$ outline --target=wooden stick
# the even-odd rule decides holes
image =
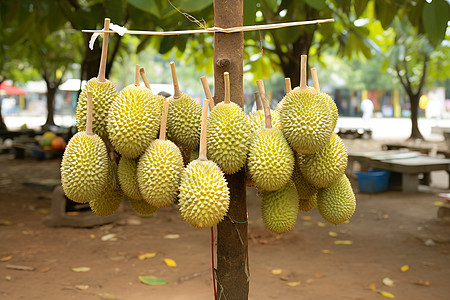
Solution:
[[[291,80],[290,78],[285,78],[286,94],[290,92],[291,92],[292,89]]]
[[[172,60],[170,63],[170,64],[172,76],[173,83],[174,89],[174,93],[173,98],[176,99],[180,98],[181,97],[181,93],[179,87],[178,81],[176,73],[175,64]]]
[[[264,84],[262,80],[258,80],[257,83],[258,88],[261,99],[263,105],[265,117],[265,128],[270,129],[268,128],[272,128],[271,112],[270,107],[266,98],[264,86]]]
[[[214,108],[215,107],[213,98],[212,97],[212,96],[206,76],[202,76],[200,79],[202,83],[203,88],[205,93],[206,99],[210,100],[209,101],[209,109],[211,112]]]
[[[151,90],[150,85],[145,73],[144,68],[140,68],[139,72],[141,76],[146,87],[147,88],[150,90]]]
[[[140,84],[140,66],[137,64],[136,63],[135,70],[135,77],[134,84],[135,86],[139,86]]]
[[[91,91],[88,91],[87,94],[87,106],[86,125],[86,134],[89,135],[94,135],[92,127],[93,111],[93,104],[92,100],[93,94]]]
[[[300,90],[303,90],[307,88],[307,78],[306,80],[307,72],[307,55],[301,55],[301,59],[300,74],[301,74],[300,79]]]
[[[260,92],[254,92],[255,101],[257,110],[263,110],[263,108],[261,100],[259,93]]]
[[[315,68],[311,68],[311,73],[314,87],[319,94],[320,92],[320,87],[317,74],[317,69]]]
[[[209,103],[208,105],[209,100],[204,98],[203,102],[202,113],[201,134],[200,140],[199,157],[198,159],[203,161],[207,160],[207,141],[206,137],[207,117],[208,109]]]
[[[109,33],[104,31],[103,36],[103,42],[102,47],[101,58],[97,80],[100,82],[105,82],[106,80],[105,76],[106,70],[106,63],[107,57],[108,43]],[[109,18],[105,18],[104,23],[104,29],[105,31],[109,30],[110,19]]]
[[[160,140],[164,141],[166,137],[166,131],[167,119],[169,107],[169,101],[170,100],[166,99],[163,104],[163,112],[161,121],[160,130],[159,140]]]
[[[224,72],[224,91],[225,89],[224,102],[226,104],[230,104],[230,83],[229,72]]]

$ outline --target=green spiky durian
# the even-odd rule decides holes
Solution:
[[[347,221],[351,218],[355,211],[356,207],[356,199],[349,180],[345,175],[342,175],[340,179],[333,185],[327,188],[321,189],[319,191],[317,199],[319,212],[323,218],[323,219],[332,224],[338,225]]]
[[[122,156],[120,159],[118,166],[118,177],[120,185],[125,195],[129,198],[137,200],[143,200],[141,195],[139,189],[138,181],[136,172],[137,168],[137,159],[132,159]]]
[[[117,170],[118,168],[116,162],[110,162],[107,185],[100,196],[89,201],[89,205],[91,209],[96,215],[103,216],[109,216],[115,213],[119,208],[124,196],[124,194],[120,187],[117,176]]]
[[[137,168],[137,177],[139,185],[139,189],[144,200],[153,206],[160,208],[168,206],[174,203],[177,197],[179,181],[184,166],[182,156],[180,150],[172,141],[166,140],[161,140],[157,139],[151,143],[139,160]]]
[[[256,132],[252,143],[250,147],[247,166],[253,182],[260,189],[270,191],[275,191],[283,187],[289,180],[292,174],[294,165],[294,156],[292,151],[279,128],[271,128],[269,129],[261,129]]]
[[[217,165],[212,161],[195,160],[188,165],[182,174],[179,190],[179,202],[181,214],[186,222],[192,226],[199,228],[206,228],[215,225],[221,221],[227,213],[230,199],[228,186],[224,174]]]
[[[262,110],[255,110],[257,111],[252,111],[248,114],[248,118],[253,132],[255,132],[259,129],[261,129],[265,128],[265,118],[264,111]],[[271,117],[272,127],[274,127],[281,128],[279,127],[281,124],[279,118],[279,112],[272,109],[271,113]]]
[[[93,104],[93,116],[92,114],[93,121],[92,125],[94,133],[98,134],[101,138],[107,138],[107,117],[109,109],[116,96],[118,93],[114,85],[111,81],[107,80],[104,82],[99,82],[96,77],[89,79],[78,98],[76,112],[76,124],[78,131],[86,131],[87,91],[91,91],[93,94],[92,100]]]
[[[331,186],[335,182],[343,175],[347,166],[348,157],[346,148],[341,138],[333,132],[328,145],[314,154],[310,155],[302,155],[302,162],[299,167],[303,175],[309,183],[318,188],[323,188]]]
[[[267,229],[277,234],[281,234],[292,230],[296,222],[298,213],[298,197],[297,190],[293,182],[290,180],[285,186],[278,190],[270,192],[266,191],[261,191],[262,203],[262,219]]]
[[[109,109],[108,117],[107,130],[112,144],[117,151],[124,156],[130,158],[136,158],[141,155],[150,144],[156,137],[161,119],[162,105],[164,97],[153,94],[150,90],[143,86],[136,86],[133,84],[123,89],[118,95]]]
[[[298,208],[299,210],[307,212],[317,207],[317,196],[318,192],[308,199],[299,199]]]
[[[299,210],[305,211],[309,211],[317,206],[317,197],[318,189],[310,184],[303,176],[300,170],[299,165],[296,159],[292,176],[292,180],[294,183],[297,190],[299,201]]]
[[[207,150],[209,158],[217,164],[225,174],[232,174],[240,170],[246,164],[248,150],[250,142],[250,136],[251,132],[250,123],[242,108],[236,104],[231,102],[230,103],[220,102],[209,115],[207,119]]]
[[[310,88],[305,90],[295,89],[286,95],[283,99],[283,104],[280,111],[280,118],[282,130],[284,135],[291,146],[296,152],[304,154],[313,154],[326,146],[334,129],[333,124],[333,116],[326,102],[323,100],[324,96],[318,93],[314,89]]]
[[[154,206],[151,205],[144,200],[137,200],[132,198],[128,198],[131,206],[133,210],[137,213],[141,215],[148,215],[152,214],[157,211],[158,208]]]
[[[89,135],[83,131],[75,134],[70,140],[65,149],[61,164],[61,181],[64,192],[69,199],[79,203],[86,203],[95,198],[101,195],[107,183],[109,166],[106,146],[102,140],[97,134]]]
[[[321,97],[322,95],[322,100],[326,103],[331,113],[332,119],[332,128],[334,129],[336,125],[338,118],[338,109],[335,102],[334,101],[331,96],[325,93],[320,93]]]
[[[197,149],[199,145],[201,124],[201,113],[202,115],[201,107],[195,100],[183,92],[179,98],[175,99],[172,97],[170,98],[167,125],[167,137],[176,144],[189,149]]]

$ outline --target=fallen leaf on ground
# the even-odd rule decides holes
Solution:
[[[280,276],[280,280],[287,281],[289,280],[289,278],[285,276]]]
[[[148,258],[152,258],[156,256],[156,253],[145,253],[138,256],[139,261],[140,260],[144,260]]]
[[[5,275],[5,280],[9,281],[13,278],[11,276],[7,275],[6,277]]]
[[[332,251],[328,249],[322,249],[321,252],[325,254],[329,254],[333,252]]]
[[[165,258],[164,261],[165,262],[167,266],[172,267],[176,267],[177,265],[175,261],[174,260],[169,258]]]
[[[320,227],[324,227],[327,225],[324,223],[319,221],[318,223],[317,221],[317,225]]]
[[[409,266],[408,265],[404,265],[400,268],[401,272],[405,272],[409,270]]]
[[[375,292],[376,292],[387,298],[394,298],[396,297],[392,294],[388,292],[380,290],[376,290]]]
[[[419,280],[414,282],[413,283],[413,284],[423,286],[430,286],[430,282],[428,281]]]
[[[89,287],[89,285],[76,285],[75,287],[80,290],[87,290]]]
[[[49,271],[50,269],[50,267],[45,267],[39,271],[42,273],[45,273]]]
[[[91,270],[91,268],[89,267],[78,267],[70,269],[74,272],[87,272]]]
[[[372,283],[370,284],[365,288],[373,291],[376,291],[376,283]]]
[[[90,239],[95,239],[96,235],[95,237],[95,234],[91,234],[89,235]]]
[[[103,293],[99,294],[99,296],[101,299],[108,300],[112,300],[116,299],[116,296],[112,294],[108,293]]]
[[[311,220],[311,217],[309,216],[303,216],[301,217],[302,219],[308,221],[306,220]]]
[[[143,283],[150,285],[163,285],[168,283],[167,280],[163,279],[164,278],[159,278],[152,276],[139,276],[139,280]]]
[[[445,204],[441,201],[436,201],[432,204],[434,204],[434,206],[438,206],[439,207],[444,205]]]
[[[348,245],[353,244],[353,242],[349,240],[338,240],[334,241],[334,244],[339,245]]]
[[[8,256],[0,258],[1,263],[2,262],[5,262],[11,260],[12,258],[12,256]]]
[[[0,225],[7,226],[13,225],[13,222],[8,220],[2,220],[1,222],[0,220]]]
[[[77,211],[70,211],[66,212],[66,215],[71,216],[77,216],[81,214],[81,212]]]
[[[107,234],[101,237],[102,242],[103,241],[107,241],[109,240],[113,241],[117,240],[116,238],[116,234],[110,233],[112,234]]]
[[[326,276],[325,274],[319,273],[315,273],[314,276],[315,278],[320,279]]]
[[[331,231],[327,234],[332,237],[336,237],[339,235],[336,233]]]
[[[164,239],[176,239],[180,238],[180,235],[178,234],[168,234],[164,236]]]
[[[42,208],[37,211],[41,214],[45,214],[44,215],[49,213],[49,210],[47,209]]]
[[[392,287],[394,286],[394,281],[391,279],[387,277],[383,279],[382,282],[383,284],[387,286]]]
[[[284,271],[281,269],[274,269],[270,272],[274,275],[278,275],[282,273]]]
[[[285,284],[291,287],[294,287],[299,286],[301,282],[300,281],[296,281],[294,282],[288,282]]]
[[[36,269],[33,267],[17,265],[6,265],[6,268],[9,269],[17,270],[22,271],[33,271]]]

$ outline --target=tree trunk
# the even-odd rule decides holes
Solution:
[[[47,95],[47,119],[44,125],[42,126],[43,130],[48,130],[49,127],[52,126],[56,125],[54,121],[55,96],[59,85],[59,84],[50,81],[46,81],[47,85],[47,92],[46,97]]]
[[[239,172],[226,176],[230,190],[230,204],[228,213],[224,220],[217,225],[218,234],[217,243],[217,287],[218,299],[241,300],[248,299],[249,285],[248,258],[247,218],[245,172],[243,167]],[[227,34],[223,33],[215,33],[214,40],[214,75],[215,81],[214,90],[216,103],[224,100],[224,72],[230,72],[231,100],[243,108],[243,32]],[[214,1],[215,26],[225,28],[243,25],[243,0],[230,0],[226,1]]]
[[[409,96],[411,108],[411,117],[410,115],[412,125],[411,132],[409,139],[421,139],[423,140],[424,138],[419,129],[418,124],[418,112],[420,95],[418,94],[411,94]]]

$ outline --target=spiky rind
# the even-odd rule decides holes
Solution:
[[[120,187],[118,183],[117,172],[117,164],[113,162],[110,162],[108,177],[108,182],[105,188],[102,193],[102,195],[89,201],[89,205],[94,213],[99,216],[109,216],[115,213],[119,208],[124,196],[124,194]]]
[[[298,197],[296,188],[292,181],[288,181],[286,185],[279,190],[270,192],[266,191],[261,191],[262,201],[262,219],[267,229],[276,234],[281,234],[292,230],[296,222],[298,213]]]
[[[122,90],[117,96],[109,111],[108,116],[107,130],[112,144],[117,151],[124,156],[130,158],[136,158],[141,155],[155,138],[158,132],[161,119],[163,97],[158,95],[153,94],[150,90],[143,86],[130,85]]]
[[[170,98],[168,115],[167,120],[167,137],[176,144],[189,149],[197,149],[200,141],[201,117],[202,111],[201,106],[192,98],[183,92],[180,98],[176,99]]]
[[[228,104],[220,102],[209,115],[207,121],[207,149],[208,157],[217,164],[225,174],[232,174],[238,171],[245,165],[250,141],[250,136],[251,132],[250,123],[242,108],[232,102]]]
[[[183,160],[180,149],[172,142],[168,140],[163,141],[158,139],[151,143],[139,160],[137,167],[137,176],[139,185],[139,189],[143,199],[153,206],[160,208],[169,206],[174,203],[177,197],[178,189],[181,173],[184,167]]]
[[[292,175],[292,179],[297,189],[299,198],[305,200],[317,195],[318,189],[309,183],[304,177],[300,170],[300,167],[301,163],[299,159],[296,159]]]
[[[323,99],[323,96],[314,91],[295,89],[284,97],[280,113],[280,119],[282,126],[283,133],[290,145],[296,152],[304,154],[312,154],[318,151],[322,148],[326,146],[334,129],[333,126],[333,117],[327,104]]]
[[[137,159],[132,159],[122,156],[120,159],[118,166],[118,177],[120,185],[125,195],[129,198],[137,200],[143,200],[143,199],[140,193],[139,188],[136,171],[137,169]]]
[[[112,82],[108,80],[104,82],[99,82],[96,77],[89,79],[78,98],[76,112],[76,124],[78,131],[86,131],[87,99],[87,92],[90,91],[93,93],[92,98],[93,109],[92,116],[92,124],[93,132],[103,138],[107,138],[107,130],[106,128],[108,111],[118,92]]]
[[[207,161],[195,160],[188,165],[182,174],[181,183],[179,189],[179,202],[181,214],[186,222],[192,226],[199,228],[206,228],[215,225],[221,221],[227,213],[230,201],[229,190],[224,174],[217,165],[212,161]]]
[[[106,146],[102,140],[98,135],[89,135],[84,132],[77,132],[70,140],[65,149],[61,164],[61,180],[63,189],[67,197],[72,200],[79,203],[86,203],[95,198],[101,195],[107,183],[108,177],[108,159]]]
[[[151,205],[144,200],[138,200],[130,198],[128,198],[131,206],[133,210],[137,213],[141,215],[148,215],[152,214],[157,211],[158,208],[154,206]]]
[[[326,103],[331,113],[332,119],[332,128],[334,129],[336,125],[338,118],[338,109],[335,102],[330,95],[329,95],[325,93],[320,93],[324,102]]]
[[[293,152],[284,138],[280,129],[276,128],[269,129],[261,129],[256,132],[249,151],[248,161],[247,166],[253,182],[260,189],[268,191],[275,191],[286,185],[292,175],[294,164],[294,157]]]
[[[265,128],[265,118],[264,111],[262,110],[255,110],[257,111],[252,111],[248,114],[248,118],[253,132],[255,132],[259,129],[261,129]],[[272,110],[271,113],[272,118],[271,119],[272,127],[274,127],[281,128],[279,127],[281,124],[279,118],[279,112]]]
[[[303,155],[302,163],[299,165],[302,174],[309,183],[318,188],[323,188],[331,186],[334,183],[343,175],[347,166],[348,159],[347,150],[341,138],[333,132],[328,145],[314,154],[310,155]]]
[[[351,218],[355,211],[356,207],[356,199],[349,180],[345,175],[342,175],[340,179],[333,185],[327,188],[321,189],[319,191],[317,199],[319,212],[323,218],[323,219],[332,224],[338,225],[347,221]]]

